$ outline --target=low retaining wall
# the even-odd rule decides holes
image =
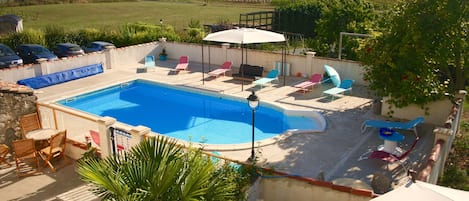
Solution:
[[[446,119],[443,124],[439,127],[435,128],[433,132],[435,136],[434,146],[427,160],[422,169],[419,173],[418,178],[419,180],[431,183],[436,184],[439,178],[443,173],[446,160],[452,148],[452,145],[455,138],[455,135],[459,133],[460,121],[463,111],[466,93],[468,92],[461,90],[455,97],[454,103],[447,114]]]
[[[81,56],[69,57],[54,61],[45,61],[38,64],[31,64],[10,68],[4,68],[0,69],[0,80],[15,82],[22,79],[45,75],[57,72],[64,71],[83,66],[99,63],[103,64],[104,71],[107,69],[123,69],[136,68],[144,66],[144,60],[147,55],[153,55],[156,57],[164,47],[168,54],[169,59],[176,60],[183,55],[189,56],[190,62],[199,63],[203,61],[206,65],[210,64],[211,68],[217,67],[227,60],[233,61],[233,71],[237,71],[241,63],[241,49],[227,45],[203,45],[204,57],[202,60],[202,48],[200,44],[195,44],[168,42],[152,42],[143,44],[113,49],[98,53],[91,53]],[[291,76],[295,76],[298,74],[306,78],[315,73],[324,73],[323,65],[327,64],[334,67],[338,72],[342,79],[350,79],[355,80],[355,84],[360,85],[368,85],[362,78],[363,70],[359,62],[342,60],[332,58],[316,57],[314,52],[309,52],[305,55],[286,55],[286,63],[289,64]],[[265,73],[275,68],[275,63],[281,61],[281,54],[272,52],[248,49],[247,63],[251,65],[263,66]]]
[[[28,87],[17,85],[18,84],[2,81],[0,81],[0,144],[6,144],[12,150],[12,142],[18,139],[22,139],[21,126],[20,128],[19,118],[23,115],[32,113],[36,111],[36,103],[37,97],[33,94],[33,90]]]
[[[430,123],[436,125],[443,125],[447,119],[446,115],[452,106],[451,101],[447,99],[430,103],[426,105],[429,109],[427,114],[425,114],[425,110],[416,105],[410,105],[402,108],[398,108],[394,107],[388,103],[387,104],[388,97],[384,97],[381,107],[381,116],[389,116],[388,113],[393,110],[392,116],[393,118],[400,119],[410,120],[414,119],[419,116],[423,116],[425,119],[424,123]]]

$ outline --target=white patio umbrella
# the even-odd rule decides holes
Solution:
[[[401,186],[396,189],[382,195],[371,200],[372,201],[390,201],[401,200],[424,201],[465,201],[469,200],[469,192],[436,185],[416,180],[415,183],[410,180],[407,184]]]
[[[236,28],[238,29],[233,29],[221,31],[209,34],[203,39],[204,41],[223,42],[227,43],[244,44],[260,43],[279,42],[284,42],[285,38],[283,34],[281,34],[269,31],[262,30],[251,28]]]
[[[238,28],[234,29],[226,30],[208,34],[203,40],[205,41],[220,42],[228,43],[241,44],[241,48],[245,44],[263,43],[278,42],[285,42],[285,38],[283,34],[281,34],[269,31],[252,28]],[[282,66],[285,61],[286,56],[283,49],[282,54]],[[202,48],[202,60],[203,58],[203,46]],[[242,54],[242,64],[244,61],[242,52]],[[202,65],[202,71],[204,71],[204,65]],[[285,76],[285,73],[282,74]],[[202,79],[204,80],[204,76]]]

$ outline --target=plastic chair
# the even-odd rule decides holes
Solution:
[[[387,162],[388,164],[390,163],[399,162],[399,164],[407,170],[407,168],[402,164],[401,160],[407,157],[410,153],[415,147],[418,141],[419,141],[419,137],[416,137],[416,138],[409,149],[400,155],[396,155],[392,153],[384,152],[386,151],[377,150],[373,151],[368,158],[371,159],[380,159],[383,161]]]
[[[383,120],[367,120],[363,122],[361,129],[362,133],[364,133],[368,127],[383,128],[397,129],[406,130],[412,130],[415,134],[417,137],[417,128],[416,128],[420,123],[424,122],[424,117],[420,116],[412,120],[405,122],[381,121]]]
[[[175,70],[179,71],[182,70],[187,70],[188,68],[189,63],[189,59],[188,56],[181,56],[179,60],[179,62],[175,68]]]
[[[296,88],[298,88],[299,91],[303,91],[305,94],[307,91],[311,91],[309,89],[314,87],[320,84],[321,84],[321,79],[322,81],[323,76],[322,74],[316,73],[311,76],[310,80],[302,82],[293,86]]]
[[[323,93],[328,95],[331,96],[331,101],[336,95],[346,93],[344,92],[350,91],[352,90],[352,86],[354,82],[354,80],[346,79],[347,80],[342,80],[339,86],[337,87],[332,88],[325,91],[323,91]]]
[[[226,73],[226,72],[230,71],[232,66],[232,62],[230,61],[225,61],[221,66],[220,68],[214,70],[209,72],[208,75],[215,77],[215,78],[221,75],[222,73],[223,75],[224,77]]]
[[[255,81],[254,82],[255,85],[260,85],[261,87],[261,88],[265,85],[272,82],[272,81],[277,80],[278,80],[278,70],[272,69],[274,70],[272,70],[268,73],[266,77],[259,79]]]
[[[145,67],[154,67],[155,65],[155,57],[153,55],[149,55],[145,57]]]

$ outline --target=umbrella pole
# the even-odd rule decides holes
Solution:
[[[285,44],[286,44],[284,41],[284,46],[282,48],[282,65],[281,63],[283,74],[283,84],[285,87],[286,83],[286,78],[285,67],[284,65],[286,61],[286,49]]]
[[[247,45],[245,45],[245,59],[247,65],[248,63],[247,50]]]
[[[210,56],[211,56],[210,50],[210,46],[208,46],[208,57],[209,61],[208,65],[209,64],[208,69],[209,73],[211,70],[211,60]]]
[[[204,51],[203,44],[204,44],[202,40],[202,46],[201,44],[202,50],[202,82],[204,86]]]
[[[241,53],[241,57],[242,61],[241,62],[241,67],[240,65],[241,69],[241,74],[243,78],[244,78],[244,68],[242,67],[243,65],[244,60],[244,56],[243,51],[244,53],[243,49],[244,51],[243,46],[243,45],[241,42],[241,51],[242,49]],[[241,91],[245,90],[243,89],[244,87],[244,79],[242,79],[241,78],[242,83],[242,87]]]

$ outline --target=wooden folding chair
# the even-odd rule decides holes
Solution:
[[[9,168],[11,165],[10,163],[6,161],[6,158],[10,151],[9,147],[8,146],[4,144],[0,144],[0,166],[3,163],[7,164]]]
[[[24,176],[36,173],[39,171],[39,161],[37,157],[37,151],[35,145],[35,141],[32,139],[25,139],[21,140],[17,140],[12,143],[13,147],[14,155],[16,165],[17,177]],[[33,171],[30,166],[26,165],[26,161],[32,161],[36,163],[36,171]],[[23,171],[28,171],[24,173]]]
[[[62,158],[68,162],[67,159],[64,154],[65,150],[66,140],[66,130],[64,130],[52,136],[49,143],[49,146],[44,148],[39,151],[39,154],[44,161],[45,162],[44,166],[48,165],[54,173],[55,171],[56,173],[56,168],[52,165],[51,160],[55,158],[61,159]]]
[[[41,122],[40,122],[38,113],[31,113],[33,114],[28,114],[20,117],[20,125],[22,132],[23,138],[26,138],[26,135],[27,133],[35,130],[42,129],[42,127]]]

